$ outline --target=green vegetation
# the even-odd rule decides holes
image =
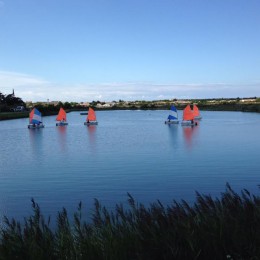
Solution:
[[[122,205],[116,205],[115,212],[110,212],[95,199],[95,210],[90,224],[82,219],[82,206],[80,202],[77,211],[74,215],[74,220],[71,225],[66,209],[57,214],[57,226],[53,231],[50,227],[50,218],[46,221],[43,216],[38,205],[32,200],[33,215],[25,219],[23,225],[13,219],[4,218],[4,225],[0,231],[0,259],[139,259],[260,259],[260,197],[250,194],[246,189],[239,194],[235,193],[228,184],[226,190],[219,199],[214,199],[210,196],[197,193],[196,202],[191,206],[185,201],[178,202],[174,201],[171,206],[164,206],[159,200],[148,207],[137,203],[128,193],[128,205],[125,209]]]
[[[59,102],[57,105],[39,102],[38,102],[36,103],[35,103],[27,109],[21,112],[15,112],[10,109],[10,107],[3,110],[6,110],[10,112],[1,112],[1,109],[0,112],[0,120],[5,120],[21,118],[25,118],[29,116],[29,111],[34,107],[35,107],[41,112],[43,116],[56,115],[61,107],[62,107],[68,112],[75,110],[76,111],[80,111],[84,109],[77,103],[70,102],[72,103],[66,102],[65,103]],[[26,108],[25,104],[24,107]]]
[[[0,113],[0,120],[8,120],[13,119],[24,118],[29,117],[29,112],[2,112],[4,113]]]
[[[0,120],[19,118],[28,116],[28,113],[16,113],[10,111],[15,111],[15,107],[18,105],[24,104],[25,111],[28,111],[34,107],[41,111],[43,116],[54,115],[58,113],[61,106],[68,112],[73,111],[80,111],[88,109],[89,106],[94,108],[96,110],[128,110],[130,109],[135,110],[139,109],[144,110],[149,110],[170,109],[171,104],[174,104],[179,110],[184,108],[188,104],[197,104],[200,110],[215,111],[231,111],[254,112],[260,113],[260,98],[255,97],[249,98],[239,98],[223,99],[225,98],[217,99],[186,99],[180,100],[176,99],[166,100],[160,100],[146,101],[142,100],[130,101],[124,101],[122,100],[110,102],[93,101],[89,103],[63,102],[46,102],[28,103],[27,108],[21,99],[16,97],[12,94],[5,96],[0,93]]]
[[[256,112],[260,113],[260,103],[242,103],[234,101],[222,101],[224,102],[212,103],[208,103],[208,102],[203,104],[201,103],[198,104],[200,109],[200,110],[215,111],[232,111],[251,112]]]
[[[15,96],[14,92],[11,94],[5,95],[0,92],[0,112],[3,112],[14,111],[17,106],[24,106],[22,107],[26,108],[26,106],[22,99],[18,97]]]

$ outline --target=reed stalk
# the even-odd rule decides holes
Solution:
[[[203,195],[197,192],[195,202],[191,205],[183,200],[179,202],[173,201],[171,205],[164,206],[159,200],[146,207],[142,204],[136,202],[132,196],[128,193],[128,203],[125,208],[122,204],[116,205],[115,210],[110,212],[95,199],[94,206],[94,213],[90,221],[82,219],[82,204],[79,203],[77,212],[74,213],[74,220],[70,223],[66,209],[62,209],[57,215],[55,228],[50,229],[50,217],[46,221],[38,204],[32,199],[32,215],[24,219],[23,225],[14,219],[3,218],[4,225],[0,230],[0,259],[121,259],[229,259],[260,259],[260,198],[243,189],[240,194],[233,191],[231,187],[227,184],[225,192],[222,193],[220,198],[213,198],[208,195]]]

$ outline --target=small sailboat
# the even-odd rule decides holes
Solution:
[[[197,125],[197,122],[194,122],[194,114],[192,110],[191,109],[190,105],[187,105],[183,111],[183,118],[182,125],[185,126],[192,126]]]
[[[35,108],[30,112],[29,117],[29,121],[28,128],[31,129],[35,129],[44,128],[44,126],[42,122],[42,115],[40,111]]]
[[[202,118],[200,114],[199,108],[198,108],[196,104],[193,105],[193,109],[194,119],[197,120],[201,120]]]
[[[165,124],[177,124],[179,123],[177,110],[175,106],[171,105],[170,112],[170,113],[167,119],[169,120],[165,121]]]
[[[87,126],[92,125],[97,125],[98,123],[96,120],[96,115],[94,109],[90,108],[89,107],[88,115],[86,119],[86,122],[84,122],[84,125],[89,125]]]
[[[56,118],[56,121],[60,121],[56,123],[56,126],[64,126],[68,125],[67,120],[66,111],[62,108],[60,108],[59,112]]]

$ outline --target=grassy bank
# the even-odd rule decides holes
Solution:
[[[226,190],[218,200],[198,193],[194,205],[188,205],[185,201],[179,202],[173,201],[172,205],[164,206],[158,201],[147,207],[137,203],[129,194],[127,209],[117,204],[115,212],[110,212],[96,200],[94,213],[91,221],[87,222],[82,219],[82,208],[80,203],[77,211],[74,215],[74,222],[70,223],[65,209],[58,213],[55,231],[49,228],[50,220],[44,219],[38,205],[32,200],[33,215],[26,218],[22,224],[13,219],[9,220],[5,218],[4,225],[1,229],[0,246],[0,259],[150,259],[260,259],[260,197],[250,194],[246,189],[239,194],[235,193],[227,184]]]
[[[29,117],[29,112],[4,112],[0,113],[0,120],[9,120],[13,119],[24,118]]]
[[[201,111],[232,111],[251,112],[255,112],[260,113],[260,101],[244,103],[237,101],[225,102],[227,101],[218,101],[211,103],[208,101],[196,101],[195,99],[194,103],[197,103]],[[166,101],[164,102],[146,101],[140,102],[130,102],[127,104],[120,104],[122,103],[117,104],[112,107],[93,107],[97,110],[104,110],[102,111],[113,110],[162,110],[162,109],[166,110],[170,109],[170,105],[175,102]],[[0,120],[5,120],[21,118],[25,118],[29,116],[29,112],[2,112],[0,115]],[[59,107],[50,106],[51,108],[42,106],[40,110],[43,116],[57,115]],[[176,103],[177,110],[184,109],[187,103]],[[87,109],[85,108],[71,108],[66,110],[67,112],[78,111],[82,111]],[[191,105],[194,101],[190,101]]]
[[[260,113],[260,103],[253,104],[233,103],[225,103],[221,104],[200,104],[199,106],[200,110],[213,111],[232,111],[249,112],[255,112]]]
[[[7,120],[23,118],[29,118],[29,112],[25,111],[27,112],[4,112],[0,113],[0,121],[3,120]],[[47,111],[43,114],[42,115],[44,116],[57,115],[58,112],[54,111]]]

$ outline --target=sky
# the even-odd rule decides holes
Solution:
[[[67,101],[72,102],[128,100],[148,100],[194,98],[260,97],[260,0],[254,0],[72,0],[0,0],[0,92],[7,94],[14,92],[25,101]]]

